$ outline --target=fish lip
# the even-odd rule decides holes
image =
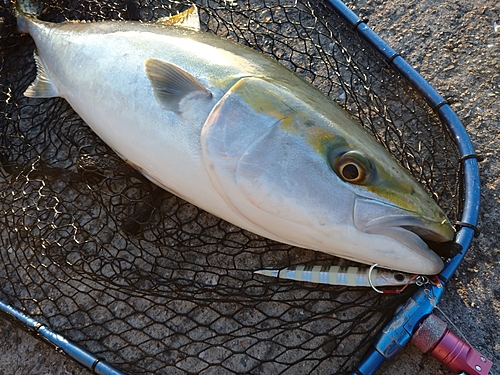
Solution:
[[[354,224],[357,229],[366,233],[383,234],[383,230],[387,228],[401,228],[418,237],[423,241],[443,242],[452,241],[454,232],[447,219],[433,219],[388,203],[364,197],[359,196],[355,199],[354,212]],[[372,211],[371,216],[363,215],[368,211]]]
[[[390,216],[376,218],[365,223],[361,226],[356,224],[356,227],[366,233],[377,234],[384,234],[384,230],[391,228],[395,229],[399,228],[408,232],[424,241],[445,242],[450,240],[450,238],[441,232],[434,229],[438,223],[434,221],[430,221],[413,216],[409,213],[405,214],[403,210],[402,213]]]
[[[359,196],[355,200],[353,216],[354,226],[359,230],[367,234],[379,235],[391,238],[412,254],[428,264],[432,264],[432,274],[442,268],[442,263],[436,253],[430,249],[426,241],[444,242],[449,241],[453,238],[452,229],[448,222],[442,223],[438,219],[433,220],[391,204],[377,200]]]

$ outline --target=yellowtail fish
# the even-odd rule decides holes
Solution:
[[[395,271],[365,267],[317,266],[308,266],[300,265],[281,269],[267,269],[254,271],[256,274],[283,279],[333,285],[360,287],[382,287],[403,286],[417,282],[417,276]]]
[[[436,274],[443,268],[443,261],[425,242],[450,242],[454,236],[454,229],[443,212],[418,183],[364,130],[339,106],[307,82],[275,61],[249,48],[200,30],[199,18],[195,7],[161,22],[143,23],[130,21],[85,23],[71,22],[55,24],[41,21],[18,5],[18,30],[32,35],[37,47],[35,61],[38,68],[37,78],[25,92],[28,97],[63,97],[92,129],[119,155],[156,184],[201,208],[244,229],[277,241],[331,254],[367,264],[419,274]]]

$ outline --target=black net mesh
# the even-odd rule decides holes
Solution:
[[[268,267],[278,268],[298,264],[348,264],[331,256],[273,242],[240,229],[201,210],[151,184],[117,157],[81,120],[63,99],[27,99],[22,94],[35,77],[34,45],[30,36],[15,34],[15,19],[3,4],[0,43],[0,258],[0,297],[124,371],[137,374],[153,373],[160,374],[345,374],[359,362],[374,338],[409,294],[382,296],[369,289],[328,286],[275,280],[256,275],[252,271]],[[454,221],[459,217],[458,156],[449,134],[422,99],[353,32],[319,1],[214,1],[198,1],[203,28],[246,44],[274,58],[310,81],[342,105],[379,139],[427,189]],[[73,1],[47,1],[40,17],[46,21],[126,19],[149,21],[186,9],[187,3],[162,1]]]

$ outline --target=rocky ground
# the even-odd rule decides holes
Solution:
[[[458,272],[450,283],[437,313],[444,320],[443,313],[454,323],[456,332],[460,331],[471,344],[495,363],[490,374],[500,374],[500,286],[500,232],[497,225],[500,220],[499,202],[500,174],[499,146],[500,142],[500,28],[496,31],[496,22],[500,22],[500,3],[494,0],[477,0],[473,2],[462,0],[415,0],[411,2],[400,0],[353,0],[348,4],[355,12],[369,19],[369,25],[413,66],[451,103],[453,108],[466,126],[476,150],[485,159],[480,163],[482,183],[481,237],[477,238]],[[89,374],[66,357],[2,319],[0,326],[0,375],[21,374]],[[409,344],[396,359],[385,364],[379,373],[407,375],[450,374],[447,369],[429,356],[423,355]]]

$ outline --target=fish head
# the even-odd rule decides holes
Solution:
[[[436,274],[444,267],[441,258],[429,248],[426,241],[444,242],[453,240],[454,231],[447,217],[422,187],[373,137],[365,132],[346,112],[317,90],[299,82],[278,82],[252,77],[240,80],[228,91],[211,112],[202,131],[202,148],[208,173],[217,190],[234,212],[234,223],[263,236],[293,245],[320,251],[364,263],[419,274]]]
[[[343,145],[338,144],[333,146],[327,155],[331,169],[353,195],[352,222],[355,228],[360,232],[371,236],[372,247],[380,238],[393,243],[392,248],[397,250],[398,255],[405,254],[406,259],[415,264],[427,264],[422,268],[418,266],[410,266],[422,274],[434,274],[439,272],[444,264],[434,252],[430,244],[439,243],[447,243],[453,240],[455,231],[446,215],[419,183],[386,152],[378,149],[380,145],[361,144],[342,140]],[[401,266],[392,265],[388,268],[403,270]],[[378,262],[383,264],[382,257]]]
[[[408,171],[400,166],[392,156],[377,143],[371,142],[360,142],[359,138],[349,140],[341,138],[332,142],[331,148],[326,150],[325,156],[331,169],[344,184],[345,188],[351,190],[355,196],[354,215],[354,223],[360,230],[376,233],[383,226],[392,226],[403,227],[419,235],[422,239],[432,242],[445,242],[453,240],[454,230],[446,215],[442,210],[417,181],[412,177]]]

